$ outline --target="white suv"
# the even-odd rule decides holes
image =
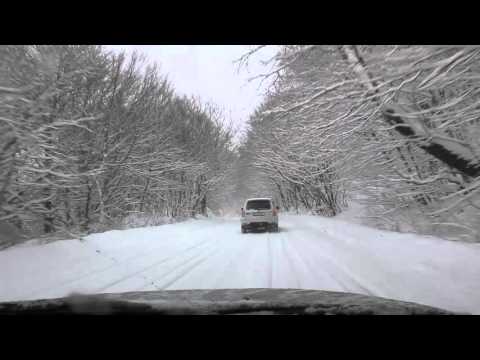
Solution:
[[[257,229],[262,229],[275,232],[278,232],[278,213],[279,207],[275,205],[271,198],[253,198],[251,199],[247,199],[242,209],[241,222],[241,229],[242,233],[246,233],[248,230]]]

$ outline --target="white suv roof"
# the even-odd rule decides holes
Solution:
[[[250,198],[245,201],[260,200],[267,200],[272,201],[272,199],[270,198]]]

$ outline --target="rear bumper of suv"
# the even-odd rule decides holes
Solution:
[[[264,228],[266,229],[273,225],[275,223],[265,222],[252,222],[250,223],[246,223],[242,224],[242,226],[243,228],[248,230],[251,229],[259,229]]]
[[[242,217],[241,220],[241,224],[244,225],[254,224],[269,223],[275,223],[279,220],[277,219],[279,218],[268,215],[264,216],[250,216]]]

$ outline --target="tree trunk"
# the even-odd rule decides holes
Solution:
[[[381,113],[385,121],[390,125],[395,126],[395,130],[402,135],[414,141],[415,144],[431,155],[452,168],[470,177],[476,177],[480,175],[480,164],[475,163],[463,158],[441,144],[431,139],[429,140],[423,138],[412,129],[405,120],[392,109],[387,109]],[[375,83],[367,69],[364,61],[355,45],[348,45],[340,47],[344,59],[353,66],[353,70],[357,75],[364,86],[373,94],[378,94],[378,90]],[[380,98],[375,97],[374,100],[379,106],[381,103]]]
[[[44,233],[51,233],[55,231],[55,228],[53,223],[54,219],[51,213],[53,210],[53,206],[52,201],[48,200],[44,202],[44,206],[47,211],[47,213],[44,217]]]
[[[431,140],[428,141],[415,133],[415,131],[406,123],[402,117],[397,114],[392,109],[388,109],[383,112],[384,119],[391,125],[396,125],[396,130],[404,136],[415,141],[415,144],[431,155],[449,166],[470,177],[476,177],[480,175],[480,164],[474,163],[465,159],[448,149],[443,145]]]

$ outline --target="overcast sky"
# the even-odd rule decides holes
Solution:
[[[166,74],[178,94],[192,95],[200,97],[204,101],[212,102],[220,106],[228,115],[239,129],[243,130],[248,117],[261,102],[266,85],[266,83],[261,85],[259,80],[248,82],[249,78],[269,70],[271,65],[266,66],[261,64],[259,60],[267,60],[275,54],[276,46],[270,46],[263,49],[251,60],[247,69],[243,68],[238,72],[238,65],[232,63],[253,47],[246,45],[139,45],[106,45],[107,49],[115,51],[125,50],[128,54],[136,50],[147,55],[147,62],[155,62],[159,64],[161,73]]]

